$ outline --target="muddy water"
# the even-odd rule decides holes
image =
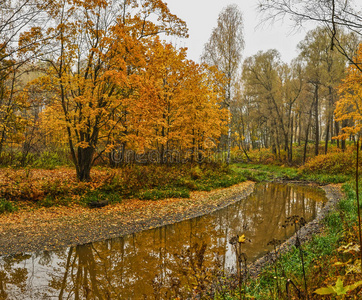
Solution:
[[[272,249],[267,244],[272,238],[284,240],[293,234],[293,229],[282,226],[288,217],[297,215],[311,221],[323,206],[326,199],[323,191],[314,187],[280,184],[261,184],[256,186],[255,191],[252,195],[236,204],[214,213],[168,226],[110,240],[65,249],[53,252],[44,252],[0,258],[0,299],[145,299],[154,299],[156,294],[168,298],[179,289],[185,292],[196,282],[196,275],[201,276],[209,275],[214,268],[229,270],[235,268],[235,254],[228,240],[237,234],[244,234],[250,240],[243,244],[243,251],[250,262]]]

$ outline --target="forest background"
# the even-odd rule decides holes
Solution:
[[[299,55],[289,64],[282,62],[278,50],[261,51],[242,60],[243,40],[243,16],[237,5],[229,5],[219,15],[218,22],[205,46],[201,65],[187,59],[187,49],[177,49],[171,44],[161,40],[160,36],[171,35],[187,38],[187,25],[170,11],[163,1],[93,1],[87,4],[80,1],[47,2],[25,1],[5,1],[1,13],[2,25],[0,29],[1,42],[0,139],[0,162],[3,167],[50,169],[74,166],[78,181],[91,182],[91,167],[111,171],[106,167],[131,170],[133,166],[161,167],[165,165],[184,170],[184,164],[219,163],[248,162],[295,166],[303,166],[308,162],[313,170],[322,170],[332,163],[322,162],[328,152],[337,172],[348,173],[347,163],[353,158],[346,145],[356,144],[359,109],[358,101],[361,52],[359,48],[360,36],[357,31],[333,22],[310,31],[298,45]],[[272,7],[260,7],[272,15]],[[8,198],[15,195],[4,192],[2,196]],[[335,16],[339,13],[339,7],[335,7]]]

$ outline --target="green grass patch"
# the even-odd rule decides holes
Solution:
[[[59,195],[59,196],[48,194],[47,196],[42,199],[38,201],[37,200],[37,205],[41,207],[45,207],[62,206],[67,206],[71,205],[72,202],[71,197],[64,195]]]
[[[7,213],[5,212],[10,212],[10,213],[18,210],[17,206],[11,202],[5,199],[1,198],[0,199],[0,214]]]
[[[300,179],[300,175],[297,168],[288,167],[273,165],[266,165],[258,164],[245,163],[241,164],[235,164],[231,167],[234,171],[247,177],[248,180],[252,180],[258,182],[275,180],[276,179],[296,180]]]
[[[214,176],[194,181],[195,190],[209,191],[213,189],[222,188],[226,188],[239,183],[246,181],[247,179],[246,177],[240,174],[234,173],[230,173],[232,174],[225,174],[221,176]]]
[[[232,166],[232,170],[233,170],[239,174],[243,175],[249,180],[255,181],[257,182],[270,181],[278,179],[287,180],[291,180],[310,181],[315,182],[319,184],[344,183],[350,180],[351,176],[347,174],[310,173],[298,168],[273,165],[251,164],[252,163],[245,164],[236,164]]]
[[[122,195],[116,192],[111,192],[99,190],[92,190],[94,191],[89,191],[82,195],[80,199],[80,203],[87,206],[91,203],[108,201],[109,205],[110,204],[120,203],[123,200]]]
[[[156,189],[152,190],[148,190],[141,192],[138,194],[138,198],[142,200],[156,200],[168,198],[189,198],[190,196],[190,191],[186,189],[169,189],[161,190]]]
[[[326,184],[337,183],[344,183],[350,180],[352,176],[341,174],[301,174],[299,178],[302,180],[311,181],[315,182],[322,185]]]

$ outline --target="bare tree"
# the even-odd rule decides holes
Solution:
[[[202,60],[208,64],[214,66],[225,75],[226,83],[224,87],[225,93],[224,100],[224,104],[230,112],[230,107],[233,96],[233,87],[237,78],[241,61],[242,51],[244,47],[243,30],[243,19],[242,14],[237,5],[233,4],[228,6],[222,10],[218,17],[217,26],[213,30],[208,42],[205,45]],[[231,133],[231,114],[229,118],[227,145],[227,163],[230,163]]]
[[[323,24],[328,31],[331,41],[331,49],[335,48],[343,55],[347,58],[350,63],[355,65],[362,72],[362,66],[354,62],[353,58],[357,49],[351,49],[340,41],[338,31],[343,30],[358,36],[362,38],[362,15],[360,10],[362,9],[361,5],[357,6],[354,0],[267,0],[259,0],[259,10],[265,16],[262,22],[269,21],[274,22],[282,19],[287,16],[291,17],[297,27],[301,26],[306,22],[313,21],[320,25]]]
[[[0,154],[8,141],[20,131],[24,129],[20,121],[21,118],[19,113],[25,109],[26,105],[19,95],[23,84],[21,77],[23,73],[32,67],[30,62],[39,55],[39,51],[28,52],[27,50],[36,48],[38,44],[44,40],[43,36],[40,33],[40,29],[46,26],[48,20],[44,12],[45,8],[52,4],[47,1],[40,3],[35,0],[0,0]]]

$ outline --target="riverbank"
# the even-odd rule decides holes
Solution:
[[[0,220],[0,255],[7,255],[46,250],[52,250],[116,237],[170,224],[202,215],[207,214],[241,200],[252,193],[255,183],[247,181],[228,188],[220,189],[209,192],[192,192],[190,198],[172,198],[155,201],[150,201],[135,199],[129,199],[117,204],[96,209],[87,208],[83,206],[57,207],[23,210],[9,214],[1,215]],[[307,240],[314,234],[320,232],[322,225],[321,221],[336,205],[342,196],[340,185],[329,185],[322,187],[326,192],[328,202],[316,218],[300,230],[299,237],[303,242]],[[273,255],[267,255],[255,262],[250,270],[255,277],[265,265],[270,263]],[[289,250],[295,242],[295,235],[280,246],[279,250],[284,253]]]
[[[323,221],[327,216],[332,211],[336,209],[339,202],[343,197],[343,194],[341,188],[341,184],[332,184],[325,186],[320,187],[325,191],[328,202],[324,206],[315,219],[308,223],[304,226],[295,234],[287,240],[277,247],[277,254],[273,251],[255,261],[249,268],[251,277],[256,278],[264,268],[268,265],[275,263],[275,259],[281,255],[291,250],[296,244],[297,234],[301,243],[303,244],[311,239],[314,235],[319,234],[322,232],[324,226]]]
[[[244,291],[250,298],[261,299],[321,299],[324,294],[330,299],[334,298],[340,290],[349,299],[362,299],[362,274],[360,270],[360,259],[358,231],[358,215],[356,207],[356,192],[354,182],[347,182],[341,186],[331,185],[323,187],[329,200],[324,209],[315,220],[309,223],[298,232],[298,236],[302,243],[296,242],[296,235],[278,247],[277,255],[271,254],[256,262],[251,268],[252,277],[248,279]],[[233,285],[228,291],[228,295],[236,296],[229,299],[238,299],[239,289]]]
[[[121,203],[96,209],[87,208],[83,206],[61,207],[54,207],[24,210],[0,216],[0,255],[8,255],[46,250],[52,250],[116,237],[185,220],[215,211],[238,201],[252,193],[255,182],[247,181],[228,188],[214,190],[210,192],[195,191],[191,193],[190,198],[172,198],[154,201],[150,201],[135,199],[126,200]]]

